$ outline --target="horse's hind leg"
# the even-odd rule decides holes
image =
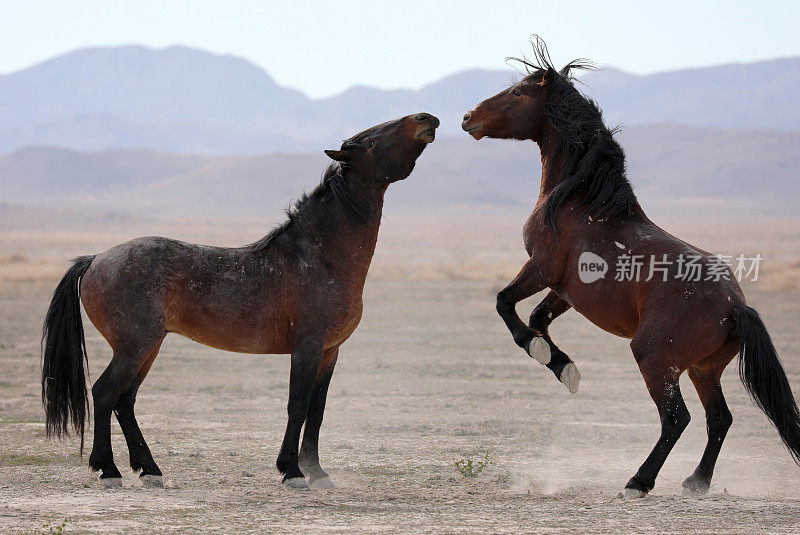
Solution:
[[[338,348],[331,348],[325,351],[317,374],[307,414],[303,437],[299,455],[299,465],[304,474],[308,477],[310,487],[320,489],[331,489],[336,488],[327,474],[320,465],[318,449],[319,434],[325,408],[327,393],[338,355]]]
[[[127,390],[149,355],[149,351],[134,353],[122,353],[115,351],[113,358],[105,370],[95,382],[92,388],[94,411],[94,429],[93,446],[89,461],[90,468],[96,471],[101,471],[100,479],[106,487],[114,487],[121,486],[121,475],[114,462],[111,444],[110,424],[111,414],[118,402],[123,392]]]
[[[732,423],[732,416],[727,406],[719,381],[720,376],[718,372],[704,372],[690,367],[688,374],[694,384],[705,410],[707,426],[708,441],[701,460],[694,473],[683,482],[684,494],[704,494],[708,492],[713,474],[714,468],[725,437]]]
[[[719,350],[696,365],[688,369],[688,374],[696,389],[705,410],[707,426],[708,441],[700,462],[693,474],[686,479],[682,484],[685,494],[705,494],[709,490],[716,462],[726,435],[732,423],[733,419],[725,400],[720,383],[720,377],[725,367],[735,355],[738,350],[738,340],[732,337]]]
[[[147,486],[158,487],[163,487],[162,473],[153,458],[152,454],[143,437],[134,413],[134,407],[137,392],[150,369],[158,353],[159,345],[151,353],[128,388],[121,395],[114,410],[128,446],[130,457],[130,466],[136,472],[140,474],[141,481]]]
[[[648,351],[637,350],[637,339],[632,344],[636,359],[650,394],[658,409],[661,422],[661,434],[654,448],[637,472],[625,486],[625,497],[641,497],[648,493],[655,485],[655,480],[667,457],[689,422],[691,418],[680,391],[679,377],[682,370],[673,364],[673,360],[665,357],[661,354]],[[647,341],[642,345],[647,349]]]
[[[577,393],[581,376],[576,366],[569,356],[557,347],[549,335],[549,325],[559,316],[571,308],[571,305],[551,290],[548,294],[533,311],[529,320],[529,327],[541,333],[544,340],[549,346],[551,357],[550,362],[546,365],[555,375],[558,380],[566,386],[571,393]]]

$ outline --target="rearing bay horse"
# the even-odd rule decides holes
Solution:
[[[526,66],[528,73],[520,82],[480,103],[463,117],[462,129],[478,140],[484,137],[535,141],[541,152],[542,172],[540,195],[523,231],[524,243],[530,258],[515,279],[497,295],[497,309],[516,342],[533,357],[545,364],[574,392],[579,376],[570,359],[554,345],[548,334],[549,323],[572,306],[601,329],[631,340],[631,349],[661,418],[661,434],[653,450],[625,487],[625,497],[642,497],[654,487],[657,474],[691,418],[680,393],[679,376],[687,370],[706,412],[708,442],[698,467],[683,483],[685,492],[704,493],[709,489],[716,460],[732,419],[720,386],[721,373],[738,352],[740,376],[749,394],[774,424],[796,463],[800,461],[800,413],[769,335],[757,312],[746,305],[744,295],[728,268],[716,257],[667,233],[647,218],[626,178],[624,152],[604,124],[598,107],[578,92],[572,82],[571,71],[591,67],[585,60],[575,60],[557,72],[542,41],[534,38],[535,61],[515,58]],[[638,259],[640,273],[581,278],[581,263],[630,264]],[[527,326],[516,314],[516,303],[547,288],[551,291],[534,311]],[[692,276],[686,277],[689,260],[694,265]]]
[[[297,201],[286,222],[259,241],[241,248],[210,247],[156,237],[135,239],[100,254],[76,259],[56,289],[44,323],[42,389],[48,435],[65,435],[71,427],[81,438],[81,451],[88,404],[84,365],[86,354],[79,303],[113,350],[111,362],[92,387],[94,410],[94,435],[89,464],[107,487],[121,486],[121,475],[113,460],[110,436],[110,413],[115,412],[129,449],[131,466],[146,485],[162,486],[162,474],[144,440],[134,415],[136,393],[151,367],[167,333],[177,333],[214,348],[244,353],[291,354],[288,422],[277,465],[287,488],[333,488],[332,482],[319,463],[318,440],[329,385],[341,344],[352,334],[361,319],[363,286],[376,245],[385,191],[391,183],[408,177],[427,144],[433,141],[440,120],[425,112],[378,125],[344,141],[339,150],[324,151],[334,161],[325,172],[321,184],[310,194]],[[305,424],[302,446],[298,448],[301,430]]]

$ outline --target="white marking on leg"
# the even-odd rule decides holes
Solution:
[[[118,488],[122,488],[122,478],[101,478],[100,481],[104,488],[109,489]]]
[[[322,478],[316,479],[310,482],[310,488],[317,490],[329,490],[336,489],[336,487],[330,478],[326,476]]]
[[[624,499],[637,499],[642,498],[647,496],[647,493],[638,489],[630,488],[625,488],[623,496]]]
[[[551,353],[548,343],[541,337],[533,337],[527,348],[527,353],[541,364],[546,365],[550,363],[551,359]]]
[[[560,375],[559,379],[567,388],[571,394],[575,394],[578,392],[581,375],[577,367],[574,363],[570,362],[563,369]]]
[[[283,485],[287,488],[294,490],[310,490],[309,486],[304,477],[293,477],[295,478],[290,478],[283,481]]]
[[[140,476],[141,481],[145,487],[158,488],[164,488],[163,480],[163,476],[157,475],[148,474]]]

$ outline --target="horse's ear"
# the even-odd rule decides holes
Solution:
[[[555,77],[556,72],[554,68],[550,67],[544,73],[541,81],[539,85],[543,86],[547,86],[552,82]]]
[[[344,161],[344,152],[341,150],[324,150],[324,153],[333,160],[341,162]]]

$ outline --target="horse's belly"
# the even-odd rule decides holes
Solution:
[[[205,345],[219,349],[236,352],[264,354],[291,354],[292,329],[305,322],[293,315],[279,313],[278,309],[272,310],[211,310],[204,308],[189,307],[172,317],[167,323],[167,331],[180,334]],[[319,332],[324,335],[324,344],[325,348],[339,346],[354,332],[360,322],[362,307],[360,303],[341,307],[338,313],[327,319],[328,327],[321,326],[326,322],[321,322]]]
[[[218,349],[234,352],[260,354],[287,354],[291,352],[286,337],[270,337],[261,332],[248,332],[238,329],[234,332],[220,332],[214,329],[204,328],[199,329],[185,326],[177,326],[167,330],[186,337],[204,345]]]
[[[215,348],[234,352],[266,354],[283,354],[292,352],[289,346],[289,322],[278,318],[261,317],[259,313],[254,311],[248,312],[240,311],[226,313],[206,309],[202,311],[196,310],[187,310],[173,316],[167,323],[167,331],[180,334],[197,342]]]
[[[602,291],[602,287],[592,290],[588,288],[579,288],[563,292],[557,292],[577,311],[598,327],[609,333],[626,338],[633,338],[638,328],[639,318],[635,304],[628,302],[627,296]]]
[[[609,333],[625,338],[632,339],[636,332],[639,323],[632,318],[624,318],[616,317],[613,311],[604,311],[599,313],[592,311],[582,311],[578,308],[575,309],[596,326]]]

